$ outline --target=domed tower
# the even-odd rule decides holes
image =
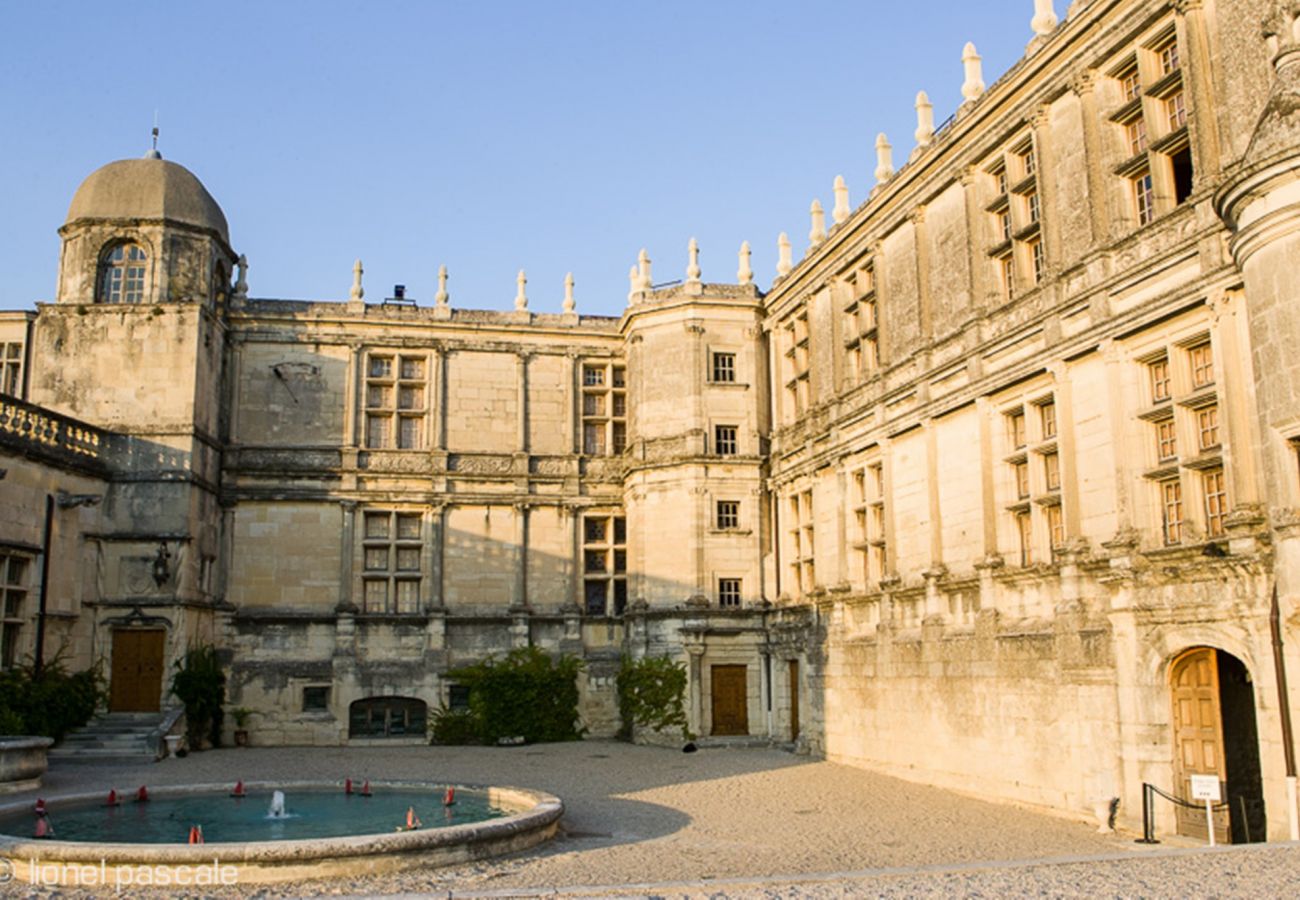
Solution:
[[[112,472],[102,500],[104,534],[96,540],[96,643],[109,666],[113,710],[140,711],[138,692],[119,690],[123,655],[114,647],[141,632],[165,636],[165,654],[145,667],[156,675],[145,691],[146,709],[157,709],[162,677],[189,641],[214,639],[221,510],[218,498],[223,443],[222,380],[226,327],[222,320],[235,259],[223,211],[191,171],[157,156],[113,162],[92,173],[77,189],[60,233],[63,239],[56,302],[40,304],[32,330],[29,401],[114,433],[101,456]],[[164,654],[161,637],[149,652]]]
[[[59,230],[63,240],[58,289],[58,303],[109,304],[199,303],[213,308],[224,303],[235,258],[230,248],[227,222],[218,204],[190,171],[152,152],[146,158],[121,160],[104,165],[85,180],[74,195],[65,225]]]

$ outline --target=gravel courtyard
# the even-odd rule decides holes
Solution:
[[[1102,836],[1089,825],[971,799],[852,768],[763,749],[705,750],[694,754],[601,741],[509,748],[297,748],[217,750],[139,768],[54,765],[41,793],[236,780],[383,778],[506,784],[538,788],[560,795],[567,807],[559,838],[535,852],[477,864],[375,877],[247,888],[223,894],[270,897],[431,893],[443,896],[615,895],[740,897],[965,896],[1267,897],[1300,895],[1300,846],[1229,848],[1220,852],[1137,848],[1130,835]],[[54,897],[54,891],[35,891],[29,896]]]

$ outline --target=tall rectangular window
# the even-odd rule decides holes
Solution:
[[[1027,441],[1026,422],[1023,410],[1017,410],[1007,415],[1008,426],[1008,437],[1012,448],[1017,449],[1025,448]]]
[[[1018,542],[1020,565],[1025,568],[1033,563],[1033,555],[1032,520],[1029,511],[1024,511],[1015,514],[1014,521]]]
[[[1204,451],[1219,448],[1220,441],[1217,405],[1212,405],[1196,411],[1199,450]]]
[[[1045,484],[1047,491],[1055,491],[1060,489],[1060,462],[1058,453],[1053,452],[1043,455],[1043,463]]]
[[[1225,520],[1228,512],[1226,487],[1223,469],[1218,468],[1206,471],[1202,475],[1202,485],[1205,503],[1206,521],[1206,532],[1211,537],[1219,537],[1225,533]]]
[[[1156,422],[1157,460],[1163,463],[1177,458],[1177,452],[1176,427],[1173,419]]]
[[[1155,213],[1154,184],[1150,170],[1144,170],[1130,178],[1130,183],[1133,194],[1136,214],[1139,225],[1146,225],[1153,221]]]
[[[11,669],[19,660],[20,638],[26,615],[27,581],[30,558],[6,552],[0,552],[0,640],[0,669]]]
[[[814,556],[815,535],[812,490],[791,495],[788,499],[789,517],[787,521],[789,530],[790,554],[788,562],[791,583],[802,596],[813,590],[816,583]]]
[[[1164,100],[1164,104],[1168,130],[1172,132],[1178,130],[1187,124],[1187,118],[1185,98],[1183,90],[1178,90]]]
[[[0,343],[0,393],[15,397],[20,396],[22,392],[22,367],[23,345],[15,342],[9,343]]]
[[[1164,542],[1168,545],[1174,545],[1180,543],[1182,537],[1183,517],[1182,490],[1180,482],[1177,478],[1159,482],[1159,486],[1162,512],[1162,523]]]
[[[716,425],[714,439],[714,452],[718,455],[734,455],[738,454],[737,426],[727,425]]]
[[[590,514],[583,518],[583,538],[584,608],[588,616],[621,616],[625,611],[627,599],[627,549],[626,520],[622,515]]]
[[[1045,507],[1045,517],[1049,535],[1050,546],[1054,554],[1063,549],[1065,542],[1064,520],[1061,507],[1057,504]]]
[[[415,450],[422,449],[427,409],[427,359],[423,356],[407,355],[372,354],[368,359],[365,393],[366,407],[366,446],[370,449],[390,449]]]
[[[1043,440],[1049,440],[1057,436],[1057,430],[1056,407],[1054,401],[1049,401],[1039,405],[1041,433]]]
[[[626,448],[627,436],[627,404],[625,370],[621,364],[588,362],[582,366],[581,414],[582,418],[582,443],[584,455],[622,454]]]
[[[723,608],[739,608],[741,604],[741,579],[735,578],[720,578],[718,582],[718,594],[719,606]]]
[[[1148,147],[1148,138],[1145,118],[1140,115],[1125,125],[1125,136],[1130,156],[1145,152]]]
[[[1168,358],[1163,357],[1148,364],[1148,373],[1151,387],[1152,403],[1158,403],[1169,400],[1171,396],[1170,389],[1170,372]]]
[[[1215,378],[1213,358],[1211,344],[1207,341],[1189,349],[1188,353],[1192,377],[1192,383],[1194,388],[1198,389],[1212,384]]]
[[[735,353],[715,352],[712,356],[712,381],[716,383],[734,383],[736,379],[736,357]]]
[[[414,614],[420,612],[421,557],[423,548],[422,529],[422,515],[418,513],[389,511],[373,511],[364,513],[363,557],[364,612],[374,614]]]

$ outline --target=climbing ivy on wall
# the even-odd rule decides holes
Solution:
[[[687,682],[686,665],[666,657],[647,657],[636,660],[624,655],[616,683],[622,724],[622,737],[630,738],[636,725],[662,732],[679,728],[684,739],[692,741],[685,710]]]
[[[479,664],[450,671],[448,677],[468,688],[470,709],[478,736],[485,743],[522,738],[528,743],[579,740],[585,731],[579,721],[577,676],[584,664],[579,658],[565,654],[555,660],[535,646],[513,650],[501,660],[490,657]]]

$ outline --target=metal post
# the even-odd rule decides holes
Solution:
[[[1155,827],[1154,822],[1153,795],[1155,789],[1149,784],[1143,782],[1143,837],[1134,841],[1138,843],[1151,844],[1161,843],[1154,836]]]
[[[51,493],[46,495],[42,550],[41,580],[39,593],[33,666],[33,678],[39,678],[43,670],[46,617],[52,536],[52,529],[55,499]]]
[[[1270,615],[1270,622],[1276,677],[1279,695],[1279,705],[1286,770],[1287,807],[1291,841],[1300,840],[1300,811],[1297,807],[1297,779],[1294,737],[1290,712],[1290,703],[1281,633],[1278,591],[1275,581],[1273,588]]]

